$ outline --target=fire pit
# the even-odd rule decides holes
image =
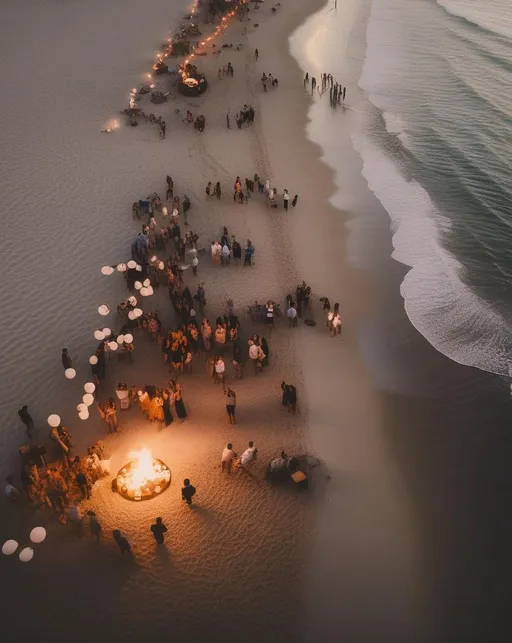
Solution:
[[[165,463],[158,459],[153,457],[150,449],[144,449],[137,452],[130,452],[131,461],[123,467],[118,473],[115,479],[115,485],[116,489],[120,495],[127,499],[137,501],[151,499],[160,494],[169,487],[171,480],[171,474],[170,470]]]

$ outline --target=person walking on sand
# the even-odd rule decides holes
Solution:
[[[289,194],[287,189],[284,189],[283,196],[283,202],[285,211],[288,211],[289,199],[290,199]]]
[[[243,469],[247,469],[256,459],[258,450],[254,445],[253,441],[248,442],[248,447],[242,454],[240,462]]]
[[[304,87],[306,90],[306,85],[309,84],[309,74],[307,71],[304,78]]]
[[[225,389],[225,364],[222,356],[217,356],[215,363],[215,375],[217,383],[222,383],[224,391]]]
[[[91,495],[91,485],[84,471],[80,470],[77,474],[75,479],[78,486],[82,494],[82,499],[90,499]]]
[[[256,47],[254,54],[254,60],[257,61],[259,57],[259,52],[257,48]]]
[[[228,388],[223,391],[226,397],[226,408],[228,415],[230,424],[236,424],[236,394],[232,389]]]
[[[188,505],[192,505],[192,498],[196,493],[196,489],[192,484],[191,486],[190,479],[186,478],[183,483],[184,485],[182,489],[182,500],[186,501]]]
[[[311,95],[313,95],[313,93],[316,87],[317,82],[315,77],[312,77],[311,82]]]
[[[293,414],[296,412],[297,394],[296,388],[292,384],[287,384],[283,381],[281,384],[282,394],[282,404],[287,407],[288,411]]]
[[[342,99],[343,103],[345,100],[346,92],[346,88],[347,87],[343,86],[342,95]]]
[[[259,348],[252,339],[249,342],[249,356],[254,366],[254,371],[255,377],[259,372],[258,364],[259,358]]]
[[[231,473],[232,465],[234,460],[237,456],[233,449],[233,445],[230,443],[228,443],[222,454],[221,465],[221,469],[223,472],[226,468],[229,475]]]
[[[102,531],[102,527],[98,520],[94,511],[90,510],[86,512],[89,517],[89,526],[91,537],[96,539],[99,543],[101,537]]]
[[[255,251],[254,247],[251,242],[248,238],[247,243],[247,244],[244,251],[244,266],[248,265],[249,266],[253,265],[252,264],[252,258],[254,254]]]
[[[217,198],[219,201],[221,198],[222,191],[221,189],[221,185],[219,181],[217,181],[214,188],[214,194]]]
[[[155,523],[151,525],[150,530],[152,532],[156,542],[160,545],[164,545],[164,534],[168,531],[161,517],[157,517]]]
[[[292,207],[294,207],[295,208],[297,204],[298,198],[298,194],[296,194],[293,199],[292,202]]]
[[[290,327],[296,327],[298,323],[297,317],[298,315],[295,305],[296,304],[292,301],[287,311],[287,316],[289,320],[289,323]]]
[[[226,113],[226,125],[227,129],[230,129],[230,114],[228,113]]]
[[[32,432],[34,429],[34,422],[32,417],[28,411],[27,405],[25,405],[20,409],[18,410],[18,414],[21,420],[25,426],[29,439],[33,438],[32,437]]]
[[[113,537],[117,544],[122,554],[127,553],[132,554],[132,550],[131,545],[125,535],[118,528],[113,531]]]

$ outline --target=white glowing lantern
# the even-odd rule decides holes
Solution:
[[[89,414],[88,410],[84,411],[80,411],[78,414],[79,419],[83,420],[84,421],[88,419],[89,418]]]
[[[87,393],[82,397],[83,403],[87,406],[91,406],[94,402],[94,398],[92,394],[88,393]]]
[[[134,260],[130,260],[127,264],[127,267],[130,269],[135,269],[137,264]]]
[[[10,539],[3,544],[2,549],[2,554],[9,556],[13,554],[14,554],[18,547],[18,543],[16,540]]]
[[[120,272],[124,272],[127,270],[127,266],[125,263],[121,263],[117,265],[117,270]]]
[[[65,370],[65,377],[68,379],[74,379],[76,376],[76,370],[72,368],[69,368]]]
[[[145,279],[143,283],[143,286],[147,288],[151,285],[151,283],[149,279]]]
[[[110,336],[112,333],[111,329],[107,328],[103,328],[102,331],[103,335],[104,333],[105,338]]]
[[[109,314],[110,313],[110,309],[107,304],[103,304],[98,307],[98,313],[103,316],[105,316]]]
[[[36,544],[42,543],[46,538],[47,533],[45,529],[41,526],[32,529],[30,533],[30,541]]]
[[[34,555],[34,550],[30,547],[25,547],[27,548],[22,549],[19,555],[19,559],[20,561],[25,563],[31,561]]]
[[[97,330],[94,333],[94,338],[99,341],[104,340],[105,338],[103,331]]]
[[[143,286],[142,282],[138,281],[135,281],[134,284],[135,289],[140,291],[141,290]]]
[[[137,304],[137,300],[135,296],[130,296],[128,299],[128,303],[132,306],[136,306]]]
[[[160,261],[158,265],[158,267],[160,270],[164,270],[165,265],[163,261]]]
[[[98,362],[98,357],[95,355],[94,355],[89,358],[89,363],[92,365],[96,365]]]
[[[136,315],[135,315],[134,311],[129,311],[128,314],[128,318],[132,321],[136,319]]]
[[[154,294],[154,291],[152,286],[149,286],[147,289],[147,296],[150,296]]]
[[[94,392],[96,388],[95,384],[91,382],[86,382],[88,383],[84,384],[84,389],[85,393],[94,393]]]
[[[138,264],[137,263],[136,270],[140,272],[142,271],[142,266]]]
[[[131,334],[128,334],[124,335],[124,342],[128,344],[131,344],[133,341],[133,337]]]
[[[102,274],[107,276],[112,274],[115,271],[113,267],[109,266],[105,266],[101,268],[101,272]]]
[[[142,309],[138,308],[135,308],[134,311],[133,311],[136,317],[137,318],[138,318],[143,315],[143,313]]]
[[[83,403],[81,403],[77,405],[77,412],[79,413],[85,411],[89,410],[88,409],[87,405]]]
[[[113,341],[108,343],[108,346],[111,351],[115,351],[118,349],[118,345],[117,342]]]
[[[117,344],[121,345],[122,344],[123,344],[125,340],[124,339],[124,335],[120,334],[117,338]]]
[[[149,294],[149,288],[145,287],[142,287],[139,292],[143,296],[148,296]]]
[[[55,428],[61,425],[61,418],[57,414],[53,414],[48,417],[47,421],[50,427]]]

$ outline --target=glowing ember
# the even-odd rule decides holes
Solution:
[[[168,488],[171,480],[171,473],[168,467],[160,460],[153,457],[150,449],[143,449],[139,451],[130,452],[129,455],[132,460],[120,470],[116,478],[117,491],[124,497],[131,500],[141,500],[153,498]]]

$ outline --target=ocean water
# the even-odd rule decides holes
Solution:
[[[510,179],[512,164],[510,142],[512,134],[512,2],[493,0],[373,0],[367,28],[367,50],[359,85],[374,108],[363,131],[353,135],[353,142],[363,161],[363,173],[369,185],[390,215],[395,259],[411,267],[400,287],[407,313],[415,327],[440,351],[457,362],[509,377],[512,369],[512,183]]]

